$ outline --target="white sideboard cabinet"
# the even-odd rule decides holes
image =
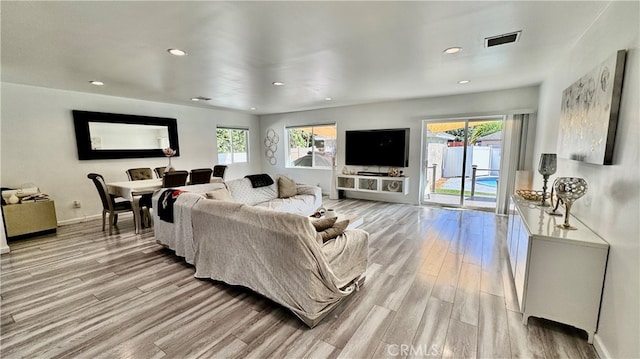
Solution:
[[[362,175],[338,175],[336,178],[336,186],[338,190],[346,190],[366,192],[389,193],[401,193],[405,195],[408,194],[409,188],[409,177],[370,176]]]
[[[592,344],[597,325],[608,254],[609,246],[605,241],[574,217],[570,218],[570,222],[577,230],[558,229],[555,225],[563,223],[563,217],[550,216],[536,203],[523,200],[518,197],[512,197],[510,204],[507,243],[511,271],[514,279],[518,302],[526,325],[530,316],[544,318],[563,323],[585,330],[588,335],[588,342]]]

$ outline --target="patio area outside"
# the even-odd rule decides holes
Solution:
[[[468,177],[465,181],[465,193],[464,202],[465,206],[480,208],[490,208],[492,209],[496,207],[496,201],[498,180],[498,176],[480,176],[475,178],[475,186],[472,186],[472,179]],[[436,180],[434,191],[429,183],[425,190],[424,199],[425,202],[437,203],[447,205],[460,205],[461,181],[463,180],[459,177],[452,177],[448,178],[440,178]]]

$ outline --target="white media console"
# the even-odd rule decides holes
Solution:
[[[344,190],[381,193],[401,193],[405,195],[408,194],[409,188],[409,177],[372,176],[368,175],[337,175],[336,179],[336,186],[338,190]]]

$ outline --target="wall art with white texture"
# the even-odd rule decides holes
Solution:
[[[622,86],[626,54],[626,50],[620,50],[612,56],[564,90],[562,100],[557,152],[559,157],[590,163],[604,165],[612,165],[613,157],[613,151]]]

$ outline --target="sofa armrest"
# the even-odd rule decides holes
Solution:
[[[340,287],[345,286],[355,279],[364,274],[367,268],[368,260],[368,245],[369,233],[361,229],[349,229],[336,238],[328,241],[322,245],[321,250],[326,257],[333,272],[341,280]]]

